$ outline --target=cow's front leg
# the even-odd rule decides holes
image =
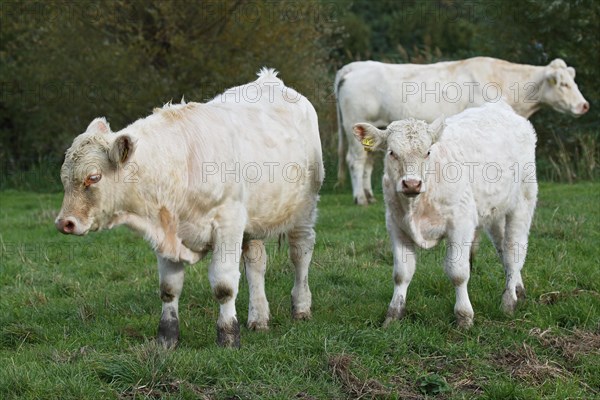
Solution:
[[[158,343],[167,348],[171,348],[177,345],[179,337],[178,302],[182,290],[184,279],[184,266],[182,262],[174,262],[157,254],[159,277],[160,297],[162,301],[162,315],[159,323],[157,339]]]
[[[448,234],[446,255],[445,262],[445,272],[455,287],[456,299],[454,310],[458,326],[462,328],[469,328],[473,325],[474,312],[469,298],[467,286],[470,275],[470,266],[469,262],[471,246],[471,242],[473,238],[474,226],[462,226],[459,231],[455,231]]]
[[[223,347],[240,347],[240,328],[236,316],[235,301],[237,297],[240,273],[239,269],[239,265],[241,257],[242,237],[242,229],[238,232],[233,233],[229,229],[229,233],[225,230],[221,230],[216,234],[217,238],[214,243],[212,260],[209,266],[209,279],[214,297],[220,303],[220,309],[217,324],[217,344]]]
[[[406,310],[406,301],[407,289],[411,281],[415,271],[416,262],[415,247],[411,240],[403,235],[401,231],[391,221],[388,215],[387,220],[388,229],[390,236],[394,261],[393,277],[394,285],[394,290],[392,299],[389,305],[385,321],[383,326],[386,327],[391,323],[404,317]]]
[[[247,280],[249,288],[248,328],[255,330],[267,330],[269,318],[269,305],[266,296],[264,279],[266,268],[267,255],[263,241],[259,240],[250,240],[243,245],[243,255]]]

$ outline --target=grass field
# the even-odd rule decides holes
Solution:
[[[154,255],[146,243],[125,228],[79,237],[61,236],[52,225],[63,195],[0,191],[0,399],[84,399],[123,398],[253,399],[444,398],[535,399],[600,398],[600,183],[574,185],[542,184],[523,277],[529,297],[512,318],[503,315],[499,308],[504,281],[503,271],[487,238],[482,244],[469,284],[476,325],[467,332],[457,329],[453,317],[454,289],[442,271],[443,247],[420,253],[417,271],[408,293],[406,319],[384,330],[381,326],[392,292],[392,258],[385,229],[382,202],[368,208],[353,207],[350,194],[322,194],[316,248],[310,278],[313,300],[313,320],[295,323],[290,317],[290,293],[293,276],[286,249],[269,242],[270,258],[266,281],[272,316],[270,332],[256,333],[243,328],[241,350],[219,349],[215,343],[218,306],[212,298],[207,277],[206,261],[188,268],[180,306],[181,342],[174,352],[157,348],[153,341],[161,309]],[[239,322],[246,323],[248,286],[243,278],[237,303]]]

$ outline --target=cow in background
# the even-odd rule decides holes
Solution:
[[[337,72],[334,85],[337,104],[338,130],[338,184],[345,181],[344,157],[350,171],[353,194],[355,203],[365,205],[376,200],[372,192],[371,178],[374,158],[353,139],[352,128],[356,122],[367,122],[378,127],[385,127],[393,121],[411,117],[429,122],[442,115],[450,116],[458,113],[469,107],[478,106],[486,102],[494,102],[503,98],[519,115],[528,118],[543,106],[548,106],[557,111],[579,117],[589,111],[589,105],[580,92],[575,81],[575,69],[567,66],[563,60],[555,59],[546,66],[523,65],[486,57],[476,57],[470,59],[424,65],[408,64],[387,64],[373,61],[355,62],[346,65]],[[345,139],[349,144],[345,155]]]

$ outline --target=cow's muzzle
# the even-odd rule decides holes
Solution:
[[[75,233],[76,229],[76,223],[73,219],[67,218],[59,218],[55,221],[55,225],[57,229],[58,230],[64,234],[71,234]]]
[[[403,179],[402,181],[401,190],[403,194],[412,197],[416,196],[421,193],[422,185],[422,180],[414,179]]]

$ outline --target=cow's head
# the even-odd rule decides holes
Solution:
[[[123,191],[120,187],[119,168],[131,158],[135,148],[134,142],[130,136],[111,133],[109,125],[104,118],[96,118],[88,127],[84,133],[75,138],[71,147],[67,150],[61,170],[61,178],[65,192],[61,210],[55,221],[55,225],[60,232],[67,234],[85,235],[89,232],[104,228],[108,225],[116,210],[114,205],[122,203]]]
[[[426,191],[426,181],[424,172],[429,170],[428,166],[431,147],[439,138],[445,125],[443,115],[431,124],[410,118],[405,120],[392,122],[385,130],[381,130],[367,123],[359,123],[354,125],[354,133],[356,137],[367,151],[378,150],[385,151],[385,174],[396,184],[396,192],[401,193],[409,197],[413,197]]]
[[[579,117],[586,113],[589,109],[589,104],[585,99],[579,90],[578,86],[575,82],[575,69],[572,67],[567,67],[566,63],[561,59],[555,59],[549,65],[545,67],[544,77],[541,86],[540,101],[552,107],[553,109],[562,113],[567,113]]]

